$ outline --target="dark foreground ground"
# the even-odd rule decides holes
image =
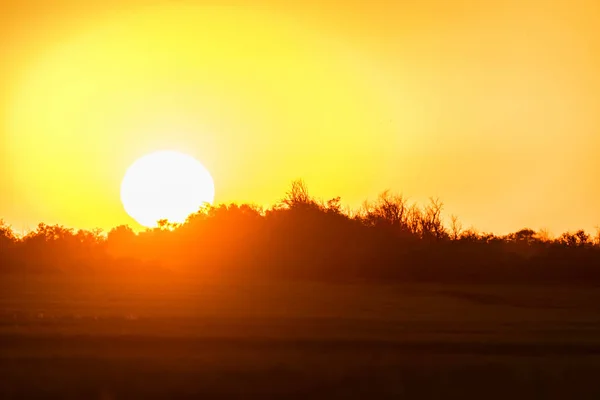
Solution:
[[[384,398],[567,399],[600,398],[600,290],[590,287],[541,287],[417,285],[317,284],[204,282],[181,279],[97,279],[2,277],[0,288],[0,398],[128,399],[135,398]]]

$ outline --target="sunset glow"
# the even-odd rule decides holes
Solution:
[[[170,222],[181,223],[192,213],[196,212],[205,204],[213,202],[215,192],[213,180],[209,173],[198,161],[187,155],[171,151],[163,151],[150,154],[137,160],[127,171],[121,185],[121,197],[124,207],[128,214],[141,224],[150,227],[156,225],[157,221],[166,219]]]
[[[0,398],[175,399],[179,398],[442,399],[599,398],[600,333],[600,0],[307,0],[8,0],[0,6]]]
[[[166,148],[186,152],[204,164],[219,184],[216,203],[245,202],[271,206],[294,178],[303,178],[318,198],[341,196],[342,204],[355,209],[387,188],[421,203],[433,195],[443,200],[447,213],[458,215],[465,225],[503,234],[526,226],[555,232],[583,228],[592,231],[600,222],[599,193],[600,99],[600,35],[594,16],[600,14],[597,1],[553,2],[540,6],[537,1],[465,2],[451,6],[446,1],[338,3],[293,3],[264,0],[247,5],[219,6],[209,2],[115,1],[98,2],[15,2],[1,12],[0,83],[2,88],[0,138],[0,210],[3,218],[20,230],[36,226],[39,221],[83,228],[108,227],[132,222],[120,204],[120,184],[124,172],[135,158]]]

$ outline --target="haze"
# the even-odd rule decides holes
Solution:
[[[292,179],[303,178],[317,197],[342,196],[342,202],[354,208],[386,188],[419,201],[433,195],[443,199],[447,213],[457,214],[465,225],[504,234],[524,227],[548,229],[555,233],[582,228],[590,230],[600,222],[598,199],[600,192],[600,34],[597,24],[600,6],[596,1],[446,1],[355,3],[340,2],[284,4],[278,1],[230,2],[146,2],[125,0],[93,5],[73,1],[15,2],[4,6],[0,15],[0,216],[19,230],[35,226],[41,221],[83,228],[106,227],[132,223],[119,202],[119,184],[128,165],[144,154],[161,149],[181,150],[199,159],[213,175],[217,202],[249,202],[268,205],[278,200]]]

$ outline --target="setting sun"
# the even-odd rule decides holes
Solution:
[[[0,398],[287,398],[422,398],[599,398],[600,345],[600,0],[246,1],[200,0],[15,0],[2,2],[0,25]]]
[[[140,224],[146,226],[154,226],[160,219],[166,219],[172,222],[182,223],[192,213],[197,211],[206,203],[212,203],[214,199],[214,185],[212,177],[203,165],[191,156],[173,151],[160,151],[145,156],[139,159],[127,170],[121,185],[121,199],[126,212]]]

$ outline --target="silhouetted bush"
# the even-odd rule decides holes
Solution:
[[[546,233],[525,229],[503,236],[463,229],[457,218],[452,216],[447,227],[442,216],[443,203],[433,198],[424,206],[410,203],[402,196],[385,191],[373,203],[365,203],[357,213],[343,212],[339,196],[322,203],[311,197],[303,181],[295,181],[282,200],[272,208],[265,210],[256,206],[235,204],[204,207],[181,224],[159,221],[157,227],[137,233],[127,226],[116,227],[107,234],[40,224],[36,230],[19,238],[8,225],[0,221],[0,271],[7,273],[78,273],[110,271],[114,273],[147,273],[171,270],[242,277],[325,280],[334,281],[357,280],[385,281],[496,282],[550,283],[555,282],[591,283],[600,282],[600,233],[593,237],[582,230],[572,233],[565,233],[552,241]]]

